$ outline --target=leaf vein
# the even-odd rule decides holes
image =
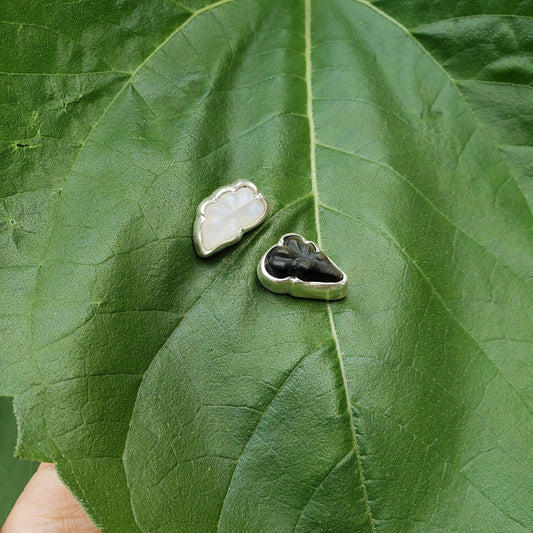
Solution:
[[[443,66],[422,44],[407,28],[398,21],[366,0],[354,0],[358,3],[372,10],[392,23],[405,33],[406,37],[412,40],[433,62],[445,75],[455,88],[481,131],[485,131],[475,113],[463,93],[458,86],[457,82]],[[516,178],[510,171],[505,160],[501,159],[506,168],[523,200],[527,203],[527,199]],[[497,146],[491,136],[487,134],[487,137],[491,140],[493,145],[497,148]]]
[[[219,530],[226,503],[228,499],[238,466],[244,455],[250,443],[260,427],[262,422],[277,398],[290,379],[305,360],[315,354],[333,340],[332,338],[328,338],[327,340],[304,355],[289,372],[282,382],[277,388],[275,393],[263,411],[249,438],[245,444],[239,457],[238,457],[223,500],[219,517],[217,528]]]
[[[483,18],[504,18],[529,19],[533,20],[533,16],[510,14],[498,14],[496,13],[492,14],[486,13],[488,14],[476,14],[468,15],[457,17],[453,17],[439,20],[425,24],[423,24],[413,28],[409,28],[410,33],[419,32],[422,28],[426,28],[437,25],[442,23],[459,21],[462,20],[469,20]]]
[[[301,513],[294,527],[293,532],[297,530],[299,524],[304,516],[307,509],[312,502],[317,493],[327,480],[338,468],[346,463],[351,457],[354,453],[355,449],[351,449],[348,453],[333,466],[324,477],[320,483],[316,487],[313,493],[312,493],[305,506],[302,508]]]
[[[322,207],[330,211],[337,213],[355,221],[366,227],[392,244],[420,274],[427,284],[436,298],[444,309],[459,327],[471,340],[474,344],[484,356],[489,363],[497,372],[528,411],[531,412],[531,410],[517,390],[486,353],[480,344],[462,324],[451,310],[435,287],[430,279],[416,262],[400,244],[397,240],[388,235],[377,228],[352,215],[350,215],[341,210],[332,207],[321,202]]]
[[[444,468],[448,467],[454,471],[465,480],[482,496],[504,515],[512,521],[527,529],[526,525],[517,519],[506,513],[495,501],[485,494],[483,490],[478,487],[462,470],[464,466],[460,469],[451,464],[445,457],[435,450],[433,444],[428,444],[420,437],[411,431],[407,430],[406,426],[401,424],[393,418],[381,412],[358,403],[353,403],[354,406],[372,413],[397,426],[402,431],[404,431],[425,446],[428,451],[430,451],[444,463]],[[485,449],[483,453],[487,453],[490,451]]]
[[[395,174],[400,180],[404,182],[432,208],[438,215],[444,219],[459,232],[478,246],[491,256],[497,264],[504,268],[526,287],[530,288],[523,279],[507,265],[504,263],[484,246],[460,227],[434,204],[418,187],[399,172],[393,167],[385,163],[371,159],[354,152],[351,152],[317,141],[317,146],[355,157],[359,159],[376,165]]]

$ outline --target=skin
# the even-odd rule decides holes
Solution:
[[[11,512],[0,533],[101,533],[93,524],[80,505],[61,481],[57,475],[53,464],[47,463],[42,463],[17,501]]]

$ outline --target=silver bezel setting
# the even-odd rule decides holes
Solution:
[[[260,225],[267,218],[269,211],[269,204],[267,199],[258,190],[255,184],[247,180],[240,180],[232,184],[221,187],[214,191],[213,194],[205,198],[198,206],[193,231],[193,238],[197,254],[201,257],[208,257],[240,241],[244,233],[249,231]],[[241,229],[236,237],[233,239],[222,242],[214,248],[208,249],[204,246],[201,236],[201,226],[206,219],[205,210],[208,205],[216,203],[221,196],[229,192],[234,192],[243,187],[251,189],[256,200],[260,200],[265,206],[264,214],[252,224]]]
[[[321,251],[315,243],[304,238],[300,235],[295,233],[290,233],[282,236],[277,244],[268,249],[262,257],[257,267],[257,274],[260,281],[264,287],[272,292],[279,294],[288,294],[294,297],[327,300],[338,300],[342,299],[346,296],[348,287],[348,279],[346,273],[343,271],[328,257],[332,264],[343,273],[343,278],[338,282],[315,282],[303,281],[296,277],[276,278],[271,275],[266,269],[265,262],[267,255],[274,247],[283,245],[285,237],[298,236],[307,244],[311,244],[317,251]]]

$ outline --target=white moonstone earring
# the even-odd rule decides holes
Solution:
[[[207,257],[239,241],[244,233],[256,227],[264,221],[269,211],[269,205],[266,199],[251,181],[241,180],[233,184],[219,188],[210,196],[206,198],[199,204],[194,225],[193,236],[197,254],[202,257]]]

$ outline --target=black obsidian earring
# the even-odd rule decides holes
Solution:
[[[291,295],[295,297],[329,300],[338,300],[344,298],[347,292],[348,280],[346,275],[324,252],[320,251],[317,245],[297,234],[285,234],[276,245],[270,248],[263,256],[257,267],[257,275],[263,286],[274,293]]]

